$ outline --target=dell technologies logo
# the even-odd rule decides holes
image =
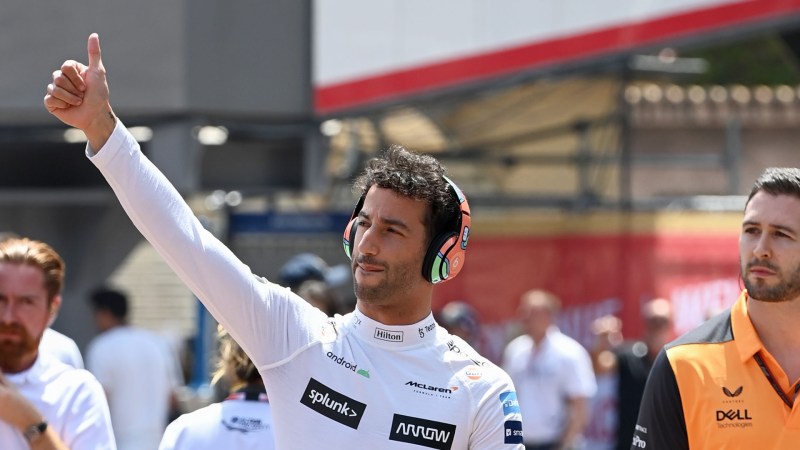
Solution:
[[[335,421],[354,429],[358,428],[367,405],[357,401],[334,390],[312,378],[311,378],[303,395],[300,402],[315,411]]]
[[[747,409],[742,410],[738,409],[731,409],[727,410],[716,410],[716,418],[717,422],[721,422],[726,420],[735,421],[752,420]]]
[[[452,446],[455,435],[456,425],[439,422],[408,416],[398,414],[394,414],[390,436],[390,440],[408,443],[441,450],[450,450]]]

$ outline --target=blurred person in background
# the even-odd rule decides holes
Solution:
[[[275,450],[272,426],[272,415],[265,386],[256,367],[242,349],[224,329],[219,325],[218,332],[220,352],[217,370],[211,380],[214,385],[224,380],[229,388],[228,396],[222,401],[180,416],[168,426],[161,440],[159,450],[216,450],[220,449],[251,450]]]
[[[674,338],[672,305],[669,300],[662,298],[655,298],[645,303],[642,308],[641,315],[644,326],[644,330],[642,339],[623,345],[617,353],[619,381],[618,386],[618,420],[617,449],[626,450],[630,449],[642,397],[647,379],[656,357],[661,349]]]
[[[596,392],[597,388],[589,353],[579,342],[561,333],[555,322],[560,309],[560,300],[553,293],[542,290],[531,290],[522,295],[518,310],[518,318],[522,324],[525,333],[514,339],[506,346],[503,357],[503,367],[511,377],[517,389],[519,404],[523,419],[523,433],[526,450],[566,450],[579,449],[583,444],[582,434],[587,423],[589,403]]]
[[[24,238],[10,238],[0,242],[0,449],[7,450],[46,449],[93,450],[112,450],[116,448],[106,398],[98,381],[89,372],[66,365],[39,350],[42,335],[61,305],[65,265],[61,257],[48,244]]]
[[[451,301],[443,306],[436,316],[437,322],[452,334],[460,337],[476,351],[483,356],[494,362],[499,362],[499,356],[496,351],[493,352],[486,340],[481,327],[481,321],[477,311],[472,306],[465,302],[457,301]]]
[[[324,312],[327,316],[331,317],[339,312],[337,298],[329,286],[323,281],[309,279],[300,284],[297,290],[297,294],[306,300],[313,306]]]
[[[42,353],[48,354],[70,366],[81,369],[84,369],[84,362],[79,348],[73,339],[55,330],[50,327],[57,317],[55,309],[49,323],[41,338],[39,351]],[[4,231],[0,233],[0,242],[9,239],[21,237],[15,233],[8,231]]]
[[[90,300],[94,321],[100,333],[89,344],[87,350],[87,367],[99,380],[106,392],[113,426],[119,450],[151,450],[157,447],[167,424],[170,411],[176,403],[176,391],[181,382],[179,365],[166,340],[152,332],[129,324],[127,319],[129,308],[128,298],[123,292],[102,286],[90,294]]]
[[[616,447],[618,412],[617,413],[618,366],[615,352],[622,343],[622,321],[614,315],[605,315],[594,320],[591,325],[591,332],[594,340],[590,352],[594,372],[597,384],[597,392],[591,402],[589,410],[589,420],[584,434],[585,438],[584,450],[612,450]]]
[[[282,284],[331,316],[337,313],[345,313],[351,311],[354,306],[349,299],[352,295],[352,278],[349,267],[342,265],[331,266],[321,257],[312,253],[304,252],[295,255],[285,262],[281,268],[278,276]]]

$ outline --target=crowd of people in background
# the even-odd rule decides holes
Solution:
[[[559,331],[557,324],[561,302],[551,291],[532,290],[522,295],[514,323],[509,324],[509,341],[499,354],[488,343],[478,309],[467,301],[449,301],[435,312],[436,321],[454,336],[503,367],[513,378],[523,416],[526,449],[605,450],[629,448],[645,384],[658,351],[673,338],[671,302],[659,297],[642,305],[643,336],[636,340],[623,340],[623,321],[614,315],[601,316],[592,322],[593,343],[586,347]],[[272,439],[271,416],[266,388],[249,358],[221,326],[218,335],[220,354],[214,382],[223,386],[224,397],[196,411],[182,411],[176,401],[176,389],[186,379],[166,341],[157,334],[129,324],[129,301],[124,291],[103,286],[91,293],[89,299],[98,335],[87,347],[86,367],[102,386],[108,403],[117,448],[125,450],[152,449],[213,448],[226,442],[238,448],[267,448]],[[289,259],[281,268],[278,278],[309,303],[332,317],[353,307],[349,299],[336,294],[343,283],[351,283],[349,272],[333,268],[319,256],[305,251]],[[42,336],[39,352],[81,370],[85,362],[74,340],[50,328],[56,314],[52,315]]]
[[[551,292],[533,289],[522,296],[516,315],[517,322],[509,324],[509,343],[498,355],[489,344],[477,309],[467,301],[450,301],[435,312],[436,321],[453,335],[505,369],[514,381],[525,422],[526,449],[597,450],[628,449],[648,374],[658,351],[673,338],[671,304],[660,297],[642,305],[642,339],[624,341],[622,319],[613,315],[602,316],[592,322],[593,344],[587,348],[558,330],[557,322],[561,301]],[[217,448],[224,443],[236,444],[234,448],[271,448],[265,445],[272,440],[270,407],[266,390],[252,362],[225,330],[220,327],[218,338],[220,358],[213,382],[223,386],[225,397],[197,411],[181,411],[175,397],[176,389],[186,379],[167,343],[156,334],[130,324],[128,319],[129,301],[123,290],[101,287],[90,294],[94,322],[99,333],[87,348],[87,368],[100,382],[106,394],[118,449],[151,449],[160,442],[159,449]],[[315,253],[302,252],[289,259],[280,269],[279,279],[312,305],[331,316],[347,312],[349,300],[336,294],[342,283],[351,283],[347,273],[333,268]],[[43,335],[39,350],[77,368],[83,368],[83,358],[74,340],[48,327]]]

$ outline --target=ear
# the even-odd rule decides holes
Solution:
[[[49,319],[48,326],[52,325],[56,318],[60,309],[62,301],[61,295],[57,295],[50,301],[49,308]]]

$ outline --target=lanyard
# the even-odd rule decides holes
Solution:
[[[800,382],[795,386],[793,398],[790,400],[786,394],[781,388],[764,362],[759,353],[755,353],[754,358],[757,363],[775,391],[791,411],[795,399],[800,391]]]

